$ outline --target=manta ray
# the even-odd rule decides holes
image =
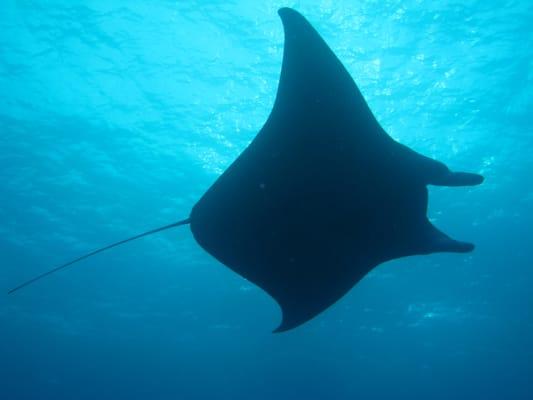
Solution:
[[[201,247],[221,263],[268,293],[281,306],[282,320],[275,332],[287,331],[309,321],[335,303],[375,267],[387,261],[402,257],[443,252],[465,253],[473,250],[473,244],[454,240],[435,227],[427,218],[428,185],[451,186],[468,186],[480,184],[484,177],[473,173],[453,172],[444,164],[420,154],[392,139],[379,124],[349,73],[320,35],[302,15],[293,9],[283,8],[278,11],[284,27],[285,39],[281,73],[275,102],[267,121],[252,142],[211,186],[193,207],[188,218],[106,246],[46,272],[12,289],[11,293],[55,272],[96,254],[127,242],[168,229],[188,224],[194,237]]]

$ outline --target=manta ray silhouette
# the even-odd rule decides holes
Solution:
[[[419,154],[392,139],[378,123],[346,69],[317,32],[300,13],[283,7],[279,11],[285,31],[284,53],[277,97],[269,118],[254,140],[205,193],[193,208],[188,219],[144,233],[94,251],[42,274],[12,289],[10,293],[57,271],[95,254],[138,238],[188,223],[195,239],[209,253],[226,266],[264,290],[277,301],[282,311],[282,322],[275,332],[285,331],[301,325],[332,305],[378,264],[400,257],[438,252],[470,252],[474,245],[451,239],[431,224],[426,216],[428,199],[427,185],[464,186],[481,184],[483,177],[472,173],[452,172],[443,164]]]

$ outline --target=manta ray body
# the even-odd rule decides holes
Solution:
[[[477,185],[484,180],[479,174],[452,172],[442,163],[424,156],[393,140],[378,123],[349,73],[318,33],[303,16],[294,10],[283,7],[279,12],[285,30],[285,42],[281,74],[275,103],[268,119],[253,141],[215,182],[194,206],[188,219],[106,246],[60,266],[18,286],[12,292],[56,271],[97,253],[143,236],[188,223],[197,242],[216,259],[268,293],[282,308],[282,321],[276,332],[292,329],[311,319],[337,301],[370,271],[381,263],[401,257],[438,252],[470,252],[474,245],[452,239],[433,226],[427,217],[428,185],[460,186]]]

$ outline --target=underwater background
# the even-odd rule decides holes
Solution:
[[[533,4],[530,0],[407,1],[207,1],[73,1],[1,0],[0,15],[0,399],[533,399],[533,113]],[[395,139],[456,169],[481,173],[487,180],[479,188],[430,188],[430,219],[452,237],[477,243],[476,251],[467,255],[445,254],[407,258],[380,265],[337,304],[307,324],[284,334],[271,334],[281,318],[275,301],[202,251],[186,227],[168,231],[97,256],[12,295],[6,292],[26,279],[98,247],[186,217],[194,203],[255,136],[270,112],[277,88],[283,48],[283,29],[276,10],[283,6],[295,7],[309,19],[349,70],[381,124]]]

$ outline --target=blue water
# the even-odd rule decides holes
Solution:
[[[0,399],[238,399],[533,399],[533,212],[533,103],[533,3],[527,0],[463,1],[212,1],[54,1],[2,0],[0,7]],[[398,260],[381,265],[327,312],[294,331],[273,335],[281,315],[274,301],[201,250],[186,227],[162,233],[98,256],[9,297],[5,293],[13,286],[49,268],[107,243],[187,217],[192,205],[260,130],[274,102],[283,48],[283,29],[276,11],[281,6],[294,6],[316,27],[351,72],[382,125],[397,140],[456,169],[483,173],[487,182],[475,188],[430,188],[430,217],[435,224],[455,238],[476,242],[476,251],[466,255],[442,254]]]

